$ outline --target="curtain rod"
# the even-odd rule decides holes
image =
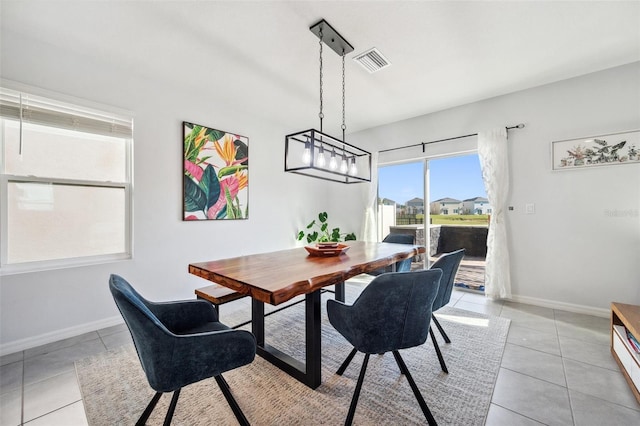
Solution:
[[[386,149],[378,151],[379,153],[409,148],[418,146],[422,146],[424,153],[425,151],[425,145],[442,142],[464,138],[470,137],[479,135],[477,133],[453,137],[432,141],[427,142],[423,142],[405,146]],[[514,126],[506,127],[506,130],[517,129],[521,129],[526,126],[521,123]]]

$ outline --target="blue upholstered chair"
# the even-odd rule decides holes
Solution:
[[[132,336],[138,356],[149,383],[156,393],[136,424],[143,426],[155,407],[163,392],[173,392],[173,396],[163,424],[169,425],[173,416],[181,388],[207,378],[214,377],[240,424],[248,425],[249,423],[238,405],[221,373],[234,369],[252,362],[256,352],[256,339],[249,331],[232,330],[218,321],[218,317],[211,303],[201,300],[192,300],[158,303],[150,302],[137,293],[124,278],[112,274],[109,281],[110,290]]]
[[[429,321],[432,311],[432,306],[437,294],[442,271],[434,269],[411,272],[383,274],[373,279],[351,306],[332,299],[328,300],[327,305],[328,318],[336,330],[345,337],[354,348],[336,373],[342,375],[358,350],[365,355],[345,424],[350,425],[353,420],[359,396],[370,355],[392,352],[400,370],[406,377],[430,426],[437,424],[400,355],[399,350],[421,345],[426,341],[430,327]]]
[[[403,244],[414,245],[414,235],[408,234],[390,233],[384,238],[382,242],[389,243]],[[396,262],[396,272],[407,272],[411,270],[412,258],[409,258]],[[391,272],[391,266],[384,268],[369,272],[369,275],[377,276],[387,272]]]
[[[433,313],[439,309],[448,304],[450,300],[456,274],[465,253],[465,249],[459,249],[459,250],[444,254],[432,265],[430,269],[440,269],[443,273],[438,293],[433,305]],[[431,327],[429,331],[442,369],[445,373],[449,373],[447,367]],[[446,343],[452,343],[435,316],[432,314],[433,321]]]

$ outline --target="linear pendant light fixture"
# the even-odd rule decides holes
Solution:
[[[323,19],[309,28],[319,38],[320,54],[320,130],[311,129],[287,135],[285,139],[285,171],[337,182],[351,184],[349,183],[371,182],[371,153],[345,142],[345,55],[353,51],[353,47]],[[324,43],[328,46],[342,58],[342,140],[323,133],[322,122],[324,117],[323,110],[323,67],[322,56]]]

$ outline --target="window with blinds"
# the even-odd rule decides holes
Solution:
[[[1,155],[0,174],[1,206],[0,271],[4,274],[131,258],[131,248],[132,118],[8,89],[0,88],[0,123]]]

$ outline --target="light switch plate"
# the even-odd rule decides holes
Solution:
[[[528,214],[534,214],[535,212],[535,205],[532,203],[530,203],[525,205],[525,213]]]

